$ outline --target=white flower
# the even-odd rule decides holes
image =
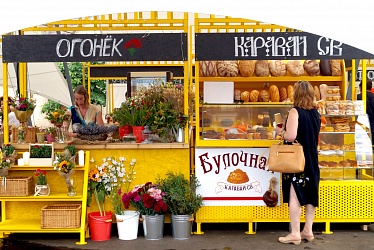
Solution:
[[[95,162],[94,158],[91,158],[90,162],[92,163]]]
[[[122,156],[120,156],[119,159],[121,161],[126,161],[126,158]]]

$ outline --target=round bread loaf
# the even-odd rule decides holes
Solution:
[[[271,75],[274,76],[285,76],[287,71],[285,62],[281,60],[271,60],[269,63],[269,67]]]
[[[287,98],[287,91],[285,87],[281,87],[279,91],[280,95],[280,101],[282,102],[286,100]]]
[[[320,66],[318,61],[316,60],[305,60],[303,66],[306,73],[310,76],[316,76],[320,75]]]
[[[316,100],[317,101],[321,100],[321,97],[319,89],[317,86],[314,86],[314,93]]]
[[[248,77],[253,75],[255,69],[255,65],[256,61],[254,60],[240,60],[239,63],[239,69],[240,75],[244,77]]]
[[[330,60],[320,60],[320,74],[323,76],[331,76],[332,74],[330,62]]]
[[[199,72],[200,76],[205,77],[215,77],[217,76],[217,72],[216,61],[199,61]]]
[[[247,91],[243,91],[241,94],[241,100],[245,102],[249,102],[250,93]]]
[[[257,60],[255,64],[255,75],[259,77],[265,77],[269,76],[269,65],[267,60]]]
[[[236,61],[217,61],[217,71],[219,76],[224,77],[234,77],[238,76],[239,69],[238,68],[238,62]]]
[[[250,101],[253,102],[258,102],[259,100],[259,91],[257,90],[252,90],[250,93]]]
[[[279,90],[277,86],[275,85],[271,85],[269,89],[270,94],[270,98],[271,102],[279,102],[280,100]]]
[[[269,100],[269,92],[266,90],[262,90],[260,91],[259,100],[261,102],[268,102]]]
[[[331,70],[332,74],[330,75],[335,76],[339,76],[341,75],[341,71],[340,60],[330,60]]]
[[[294,100],[293,96],[294,88],[292,85],[288,85],[287,88],[287,95],[291,102],[295,101]]]
[[[298,60],[291,60],[287,62],[286,66],[288,73],[289,71],[292,76],[300,76],[304,74],[304,68],[302,62]]]

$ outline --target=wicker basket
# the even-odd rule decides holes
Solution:
[[[82,140],[95,141],[105,141],[107,139],[108,135],[106,134],[87,135],[82,134],[78,134],[77,137],[78,138]]]
[[[33,194],[34,190],[33,177],[29,176],[30,177],[8,177],[5,179],[3,179],[0,185],[0,196],[28,196],[32,194]]]
[[[28,143],[35,143],[36,141],[36,134],[37,128],[35,127],[30,127],[26,128],[25,138],[25,142]],[[13,143],[17,143],[18,139],[18,128],[14,127],[12,129],[12,141]]]
[[[81,223],[81,212],[82,208],[80,204],[61,204],[57,205],[47,205],[42,208],[41,213],[41,228],[79,228]]]

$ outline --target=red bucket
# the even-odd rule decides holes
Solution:
[[[91,235],[91,239],[94,241],[105,241],[110,239],[112,222],[112,212],[106,212],[106,215],[100,216],[100,212],[92,212],[88,214],[89,222],[89,227]]]

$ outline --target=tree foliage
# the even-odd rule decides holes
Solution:
[[[90,94],[91,103],[98,105],[105,106],[106,104],[106,84],[104,80],[91,80],[91,96]],[[83,84],[83,79],[82,75],[83,71],[82,69],[83,65],[81,62],[72,62],[68,64],[68,68],[72,84],[73,90],[77,86]],[[61,104],[51,100],[48,100],[42,107],[42,113],[46,113],[49,111],[55,110],[56,108],[61,107]],[[66,76],[64,68],[63,63],[58,63],[59,68],[65,78]],[[87,66],[85,66],[85,81],[84,85],[87,86],[87,78],[88,80],[87,71]],[[105,64],[102,62],[97,62],[91,64]]]

